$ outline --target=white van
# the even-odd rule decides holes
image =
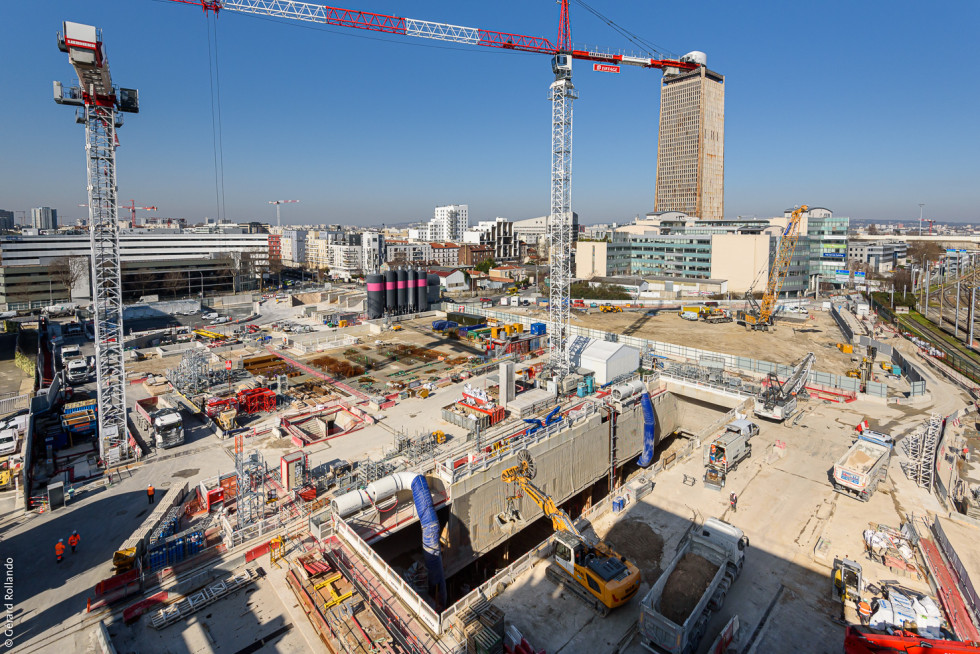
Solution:
[[[214,312],[209,312],[202,315],[202,319],[207,320],[213,320],[218,318],[218,313]]]

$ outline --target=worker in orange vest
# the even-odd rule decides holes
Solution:
[[[72,552],[74,554],[78,545],[80,541],[80,536],[75,529],[69,537],[68,542]]]
[[[153,505],[154,501],[154,494],[155,490],[152,484],[147,486],[147,491],[148,503]]]
[[[59,539],[55,546],[56,560],[59,564],[62,561],[65,550],[65,546],[63,540],[64,539]]]

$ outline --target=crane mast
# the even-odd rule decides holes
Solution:
[[[551,55],[554,80],[549,89],[549,98],[552,102],[550,209],[548,223],[550,279],[549,286],[549,364],[558,390],[571,368],[568,340],[569,335],[572,226],[571,187],[572,149],[572,105],[577,96],[572,80],[572,59],[578,59],[614,65],[627,65],[645,68],[691,70],[702,65],[685,57],[681,59],[639,57],[595,50],[577,50],[572,47],[568,0],[560,0],[560,16],[557,46],[543,38],[382,14],[344,9],[293,0],[171,0],[202,7],[203,12],[227,10],[428,39]]]
[[[59,82],[54,82],[54,98],[57,103],[78,107],[75,121],[85,125],[87,182],[97,377],[98,381],[98,433],[100,458],[107,466],[129,458],[132,452],[127,436],[123,344],[123,316],[115,154],[118,143],[116,129],[122,125],[121,112],[138,113],[138,92],[134,89],[118,89],[113,86],[100,32],[96,27],[66,21],[58,38],[59,49],[67,53],[79,80],[78,86],[65,87]]]
[[[571,188],[573,100],[578,96],[572,83],[571,39],[567,0],[562,0],[557,54],[552,57],[552,67],[555,79],[549,88],[552,102],[552,121],[550,211],[548,223],[550,276],[549,281],[549,363],[556,382],[556,392],[560,392],[561,382],[569,373],[571,367],[568,340],[570,325],[570,298],[572,227]]]

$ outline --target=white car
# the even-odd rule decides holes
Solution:
[[[202,319],[207,320],[214,320],[218,318],[218,314],[215,312],[210,312],[202,315]]]

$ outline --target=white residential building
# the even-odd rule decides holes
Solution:
[[[292,267],[296,267],[303,266],[306,262],[306,257],[308,230],[302,229],[284,229],[281,233],[281,253],[283,264]]]
[[[409,229],[409,236],[410,240],[427,241],[462,241],[464,233],[468,227],[468,205],[447,205],[434,208],[434,219],[416,229]]]
[[[399,241],[395,240],[386,242],[386,263],[391,265],[408,264],[412,263],[419,264],[427,263],[433,259],[433,250],[431,244],[426,242]]]

